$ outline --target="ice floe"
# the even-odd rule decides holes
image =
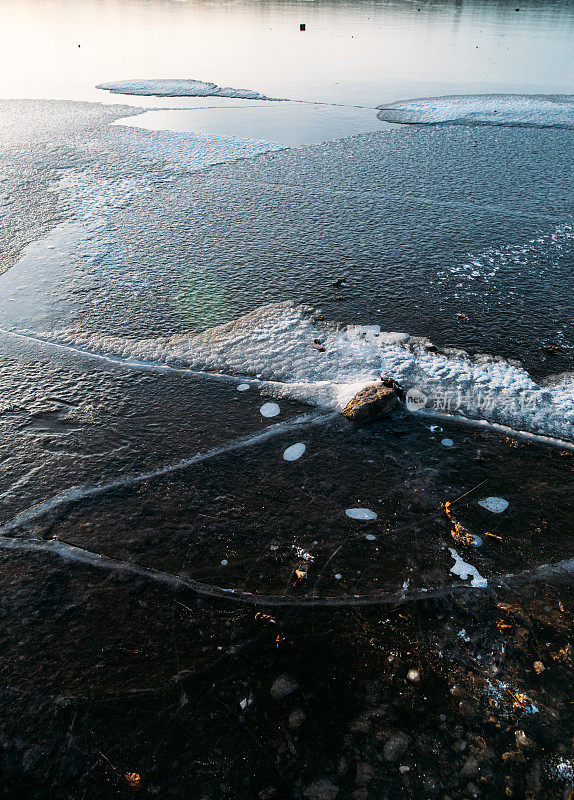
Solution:
[[[501,513],[507,509],[509,505],[509,502],[502,498],[496,497],[489,497],[478,501],[478,505],[494,513]]]
[[[167,365],[171,368],[197,370],[253,377],[259,387],[276,398],[293,399],[338,411],[362,388],[390,375],[405,388],[418,387],[429,399],[448,398],[459,420],[466,418],[478,424],[502,425],[518,431],[574,442],[574,375],[565,374],[539,384],[520,366],[492,356],[471,357],[464,353],[428,351],[428,341],[402,333],[385,332],[378,326],[334,326],[318,321],[313,309],[291,303],[274,303],[262,307],[238,319],[198,334],[189,333],[151,339],[133,339],[73,329],[43,333],[25,332],[27,336],[53,342],[70,348],[127,361]],[[417,412],[443,418],[432,405]],[[312,344],[318,337],[325,351],[318,354]],[[490,399],[486,408],[484,401],[485,393]]]
[[[451,555],[455,562],[454,565],[450,568],[450,572],[458,576],[463,580],[467,580],[470,576],[471,580],[471,585],[477,587],[483,587],[487,585],[487,580],[481,576],[477,569],[473,566],[464,561],[454,548],[448,548]]]
[[[297,460],[305,453],[306,447],[304,443],[297,443],[292,445],[285,450],[283,454],[283,459],[290,462]]]
[[[367,508],[350,508],[345,511],[347,516],[353,519],[362,520],[372,520],[377,519],[377,513]]]
[[[407,100],[379,106],[378,118],[383,121],[410,124],[523,125],[549,127],[574,127],[574,95],[530,95],[508,94],[487,94],[485,95],[457,95]]]
[[[260,411],[261,415],[267,418],[271,418],[280,415],[280,409],[279,405],[273,402],[269,402],[260,407]]]
[[[237,89],[229,87],[220,87],[215,83],[192,79],[131,79],[99,84],[96,88],[103,89],[115,93],[145,96],[164,96],[173,97],[188,96],[201,97],[214,96],[230,98],[256,100],[273,100],[251,89]]]

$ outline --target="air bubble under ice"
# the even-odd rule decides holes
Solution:
[[[345,511],[347,516],[353,519],[362,520],[372,520],[377,519],[377,513],[367,508],[350,508]]]

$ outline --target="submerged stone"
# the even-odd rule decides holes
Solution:
[[[358,421],[388,414],[397,403],[397,396],[395,390],[381,383],[376,385],[367,386],[358,392],[347,404],[341,412],[347,418],[354,421]]]

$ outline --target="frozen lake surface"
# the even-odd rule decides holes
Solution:
[[[141,795],[203,800],[453,797],[529,796],[549,800],[569,792],[569,708],[574,420],[574,221],[571,39],[574,13],[568,2],[491,3],[235,2],[0,0],[0,278],[0,778],[19,796],[109,799],[141,787]],[[394,378],[408,394],[387,418],[352,424],[339,413],[356,392],[382,378]]]

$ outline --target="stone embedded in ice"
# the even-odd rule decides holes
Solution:
[[[496,497],[489,497],[478,501],[478,505],[494,513],[501,513],[506,510],[509,505],[509,502],[502,498]]]
[[[283,459],[287,461],[293,461],[297,460],[305,453],[306,447],[304,443],[297,443],[292,445],[285,450],[283,454]]]
[[[261,415],[268,418],[274,417],[280,414],[280,408],[278,404],[271,402],[264,404],[260,409]]]
[[[445,438],[441,440],[441,444],[446,447],[452,447],[454,444],[453,440],[449,438]]]
[[[387,414],[397,403],[397,395],[393,389],[382,384],[376,384],[361,389],[347,404],[342,410],[342,414],[350,420],[356,421]]]
[[[236,387],[237,389],[237,391],[242,392],[246,391],[250,389],[250,384],[245,383],[241,383]]]
[[[353,519],[364,520],[372,520],[377,519],[377,513],[369,509],[365,508],[350,508],[345,511],[347,516]]]

